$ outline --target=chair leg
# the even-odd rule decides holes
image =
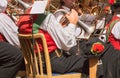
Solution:
[[[96,71],[97,73],[97,68],[98,58],[90,58],[89,61],[89,78],[97,78]]]

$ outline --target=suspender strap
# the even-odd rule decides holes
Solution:
[[[118,20],[114,20],[110,25],[108,28],[106,36],[106,41],[108,41],[108,38],[110,34],[113,27],[114,27],[115,23],[117,23],[120,19],[116,19]]]
[[[41,23],[43,22],[47,15],[43,14],[39,14],[36,20],[34,21],[33,26],[33,34],[34,34],[38,33]]]

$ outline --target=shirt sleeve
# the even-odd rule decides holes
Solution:
[[[18,38],[18,34],[17,36],[18,32],[18,28],[14,22],[9,18],[11,17],[9,17],[5,14],[1,13],[0,16],[0,32],[5,38],[9,43],[15,46],[20,47],[19,39]]]
[[[68,26],[64,27],[62,27],[60,23],[59,24],[58,19],[57,21],[53,14],[49,14],[43,22],[40,28],[44,30],[48,31],[48,32],[51,36],[55,42],[58,48],[61,49],[68,51],[70,48],[76,45],[75,32],[75,28],[74,24],[70,24],[72,23],[68,24]]]
[[[113,28],[111,32],[114,36],[116,39],[120,39],[120,22],[117,22]]]

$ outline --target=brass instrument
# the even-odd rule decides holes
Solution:
[[[99,15],[101,13],[102,9],[100,6],[95,6],[91,9],[90,13],[94,15]]]
[[[27,9],[31,6],[30,5],[21,0],[13,0],[10,2],[8,2],[8,6],[6,10],[6,13],[10,16],[12,16],[10,17],[14,20],[13,21],[17,22],[19,18],[20,15],[25,13],[26,9]]]
[[[8,3],[8,7],[15,8],[13,7],[17,7],[18,3],[18,1],[17,0],[13,0],[9,2]]]
[[[84,34],[84,39],[89,39],[89,38],[94,31],[95,29],[95,25],[91,25],[91,26],[84,23],[83,21],[79,20],[77,24],[79,27],[83,29],[85,33]],[[54,14],[54,15],[56,18],[56,20],[58,15],[56,15],[60,13],[64,15],[63,16],[60,20],[59,22],[61,25],[65,25],[69,24],[69,22],[67,18],[65,16],[66,13],[69,13],[67,11],[63,9],[61,9],[57,10]]]
[[[75,2],[74,4],[73,2],[72,8],[78,10],[79,9],[81,9],[83,14],[89,14],[96,15],[96,16],[100,14],[102,10],[102,8],[98,5],[93,6],[95,7],[91,7],[87,5],[77,2]],[[77,12],[78,12],[79,11],[77,11]]]
[[[59,22],[62,26],[64,26],[68,24],[69,24],[69,22],[65,15],[67,12],[67,11],[63,9],[60,9],[58,10],[53,13],[57,20],[58,18],[57,17],[58,15],[56,14],[60,14],[59,13],[63,15]]]

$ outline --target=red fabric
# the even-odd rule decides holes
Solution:
[[[115,0],[110,0],[108,1],[110,4],[114,4],[115,2]]]
[[[32,19],[30,16],[31,15],[25,15],[21,17],[20,18],[20,19],[17,25],[18,25],[19,29],[19,33],[25,34],[29,34],[32,33],[32,29],[33,21],[34,20],[37,18],[37,15],[32,15]],[[39,33],[43,33],[46,39],[47,44],[48,48],[48,51],[51,52],[57,49],[57,47],[51,36],[50,36],[48,32],[41,29],[39,29]],[[41,40],[38,40],[39,44],[40,50],[43,51],[43,49],[42,45]]]
[[[7,42],[5,38],[1,33],[0,35],[0,41],[4,41]]]
[[[48,32],[41,29],[40,28],[39,33],[43,33],[46,39],[47,44],[48,48],[48,51],[51,52],[52,52],[57,49],[57,47],[51,36],[50,36]],[[39,44],[41,51],[43,51],[43,46],[42,48],[41,40],[39,40],[37,41],[41,44]]]
[[[111,43],[115,49],[120,50],[120,40],[116,39],[113,34],[110,34],[108,38],[108,41],[111,42]],[[113,18],[107,26],[107,29],[109,27],[111,23],[117,19],[120,19],[119,17],[115,16]]]

